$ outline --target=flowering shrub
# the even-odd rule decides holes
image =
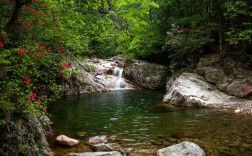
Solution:
[[[61,78],[60,75],[62,68],[66,68],[70,66],[65,57],[65,47],[59,39],[61,34],[56,27],[57,23],[57,17],[50,11],[54,8],[50,8],[48,4],[38,0],[27,1],[13,0],[3,0],[0,3],[1,16],[0,14],[0,85],[1,89],[0,96],[0,125],[14,117],[18,117],[22,115],[33,115],[38,113],[42,114],[46,113],[46,109],[49,102],[53,101],[58,98],[61,90],[59,83]],[[17,7],[18,1],[21,3],[28,2],[21,5],[19,11],[14,13],[14,8]],[[17,16],[13,23],[13,14],[17,14]],[[62,59],[66,63],[61,64]]]

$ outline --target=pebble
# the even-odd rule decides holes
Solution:
[[[77,134],[76,135],[79,137],[84,137],[88,132],[83,131],[79,131],[75,133]]]
[[[251,149],[252,146],[250,144],[244,143],[243,142],[242,147],[247,149]]]
[[[175,138],[169,138],[165,140],[170,141],[168,142],[173,143],[177,142],[177,139]]]

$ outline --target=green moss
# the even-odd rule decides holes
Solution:
[[[92,65],[90,67],[92,72],[93,70],[93,73],[96,69],[96,66]]]
[[[25,145],[21,144],[20,144],[18,148],[18,152],[20,156],[28,156],[29,154],[28,149]]]

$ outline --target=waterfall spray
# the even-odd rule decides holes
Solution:
[[[122,79],[123,68],[121,68],[115,67],[113,72],[113,76],[114,74],[116,81],[115,79],[115,84],[114,88],[116,89],[120,89],[125,87],[121,87]]]

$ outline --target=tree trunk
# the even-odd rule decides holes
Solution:
[[[12,15],[10,19],[6,25],[5,27],[5,31],[8,33],[12,33],[13,31],[11,30],[15,30],[14,26],[16,21],[18,20],[18,15],[21,8],[23,4],[22,4],[20,0],[16,0],[15,3],[16,1],[14,9],[12,13]]]
[[[223,19],[221,18],[222,14],[221,7],[219,5],[221,4],[216,4],[218,5],[217,9],[218,19],[219,28],[218,32],[219,40],[219,46],[220,58],[220,62],[222,66],[224,64],[224,60],[223,45],[223,26],[222,21]]]

